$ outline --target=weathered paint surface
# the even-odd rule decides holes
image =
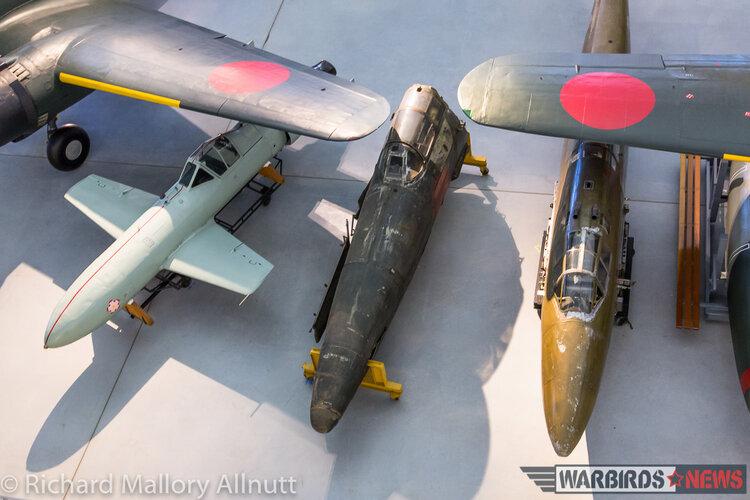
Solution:
[[[556,193],[549,238],[549,257],[546,266],[545,296],[541,311],[542,335],[542,369],[543,399],[546,423],[553,447],[560,457],[569,455],[581,438],[594,407],[605,363],[616,306],[618,268],[623,229],[623,186],[626,157],[625,149],[615,145],[569,140],[565,146],[561,175]],[[629,47],[627,20],[628,10],[627,0],[597,0],[594,5],[591,22],[584,46],[584,52],[627,52]],[[622,122],[622,118],[641,119],[648,107],[643,107],[640,114],[628,114],[624,108],[612,108],[608,117],[606,107],[599,107],[591,114],[581,116],[581,121],[592,120],[587,125],[605,128]],[[636,83],[638,95],[648,97],[648,91]],[[612,74],[594,78],[599,82],[613,79]],[[625,79],[625,85],[633,85],[633,80]]]
[[[328,318],[311,402],[311,424],[318,432],[329,432],[340,419],[366,373],[368,360],[373,356],[398,307],[427,243],[435,218],[444,198],[450,180],[459,174],[467,146],[467,131],[435,90],[427,86],[414,85],[407,92],[394,117],[392,126],[374,173],[366,189],[355,231],[337,284]]]
[[[557,453],[566,457],[579,441],[593,409],[606,358],[616,305],[619,256],[622,239],[623,209],[622,177],[625,159],[619,148],[609,145],[569,141],[570,152],[563,164],[558,192],[554,204],[544,301],[542,305],[542,375],[545,416],[551,441]],[[599,241],[590,257],[597,263],[590,267],[597,279],[595,286],[601,295],[593,294],[594,303],[590,309],[571,307],[569,295],[576,296],[575,292],[566,292],[566,286],[576,287],[563,272],[573,270],[570,261],[576,253],[567,250],[570,241],[578,231]],[[582,281],[588,274],[581,274]]]

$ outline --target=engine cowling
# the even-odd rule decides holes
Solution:
[[[23,85],[9,69],[0,70],[0,146],[12,141],[21,139],[31,134],[38,128],[37,111],[33,98]]]

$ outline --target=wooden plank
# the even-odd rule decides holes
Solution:
[[[692,276],[692,295],[693,299],[692,308],[692,328],[698,330],[700,323],[700,229],[701,211],[700,207],[701,191],[701,156],[694,156],[694,167],[693,220],[693,260],[691,268]]]
[[[685,219],[685,207],[686,201],[685,197],[686,179],[686,155],[682,154],[680,162],[680,180],[679,203],[678,229],[677,282],[676,315],[676,328],[683,328],[684,322],[684,253]]]
[[[680,187],[678,241],[678,266],[676,320],[676,327],[681,328],[699,329],[700,321],[700,224],[701,208],[700,202],[701,186],[701,156],[681,155],[680,174]]]

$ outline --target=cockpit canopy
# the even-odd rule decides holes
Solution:
[[[202,144],[188,159],[178,182],[186,187],[194,187],[219,177],[238,160],[240,156],[231,141],[225,135],[221,135]]]
[[[410,93],[396,112],[387,143],[385,162],[386,171],[385,178],[393,180],[400,179],[404,182],[414,181],[423,170],[438,133],[445,106],[443,102],[433,90],[423,90]]]
[[[606,293],[611,261],[611,254],[606,241],[594,228],[584,228],[568,233],[566,250],[562,262],[562,266],[557,265],[554,292],[563,313],[578,313],[589,314],[593,312]]]
[[[443,107],[438,99],[433,99],[426,111],[410,108],[399,108],[394,119],[392,130],[397,134],[399,141],[411,145],[425,159],[429,156],[430,149],[437,134]]]

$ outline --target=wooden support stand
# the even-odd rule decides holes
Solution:
[[[681,157],[680,180],[679,216],[678,241],[678,261],[676,323],[677,328],[698,329],[700,321],[700,210],[701,156],[683,155]]]
[[[403,392],[402,385],[388,380],[384,363],[372,360],[368,360],[368,370],[361,384],[362,387],[382,392],[388,393],[392,399],[398,400]],[[304,376],[309,380],[313,378],[316,374],[320,353],[319,349],[313,348],[310,352],[311,363],[303,363]]]

